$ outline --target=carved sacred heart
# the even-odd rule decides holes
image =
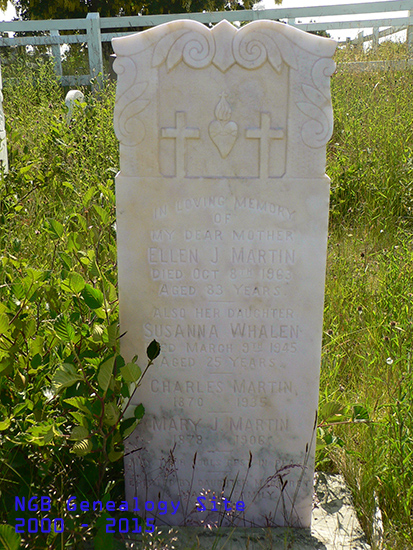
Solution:
[[[226,158],[231,151],[234,145],[237,138],[238,131],[238,127],[236,123],[232,121],[226,122],[222,122],[218,120],[215,120],[210,123],[209,128],[209,134],[211,139],[215,145],[218,149],[222,158]]]
[[[231,151],[237,138],[238,130],[238,126],[235,122],[230,121],[231,115],[231,109],[226,99],[227,94],[224,92],[220,94],[220,99],[215,109],[216,120],[212,121],[209,126],[209,134],[211,139],[219,151],[222,158],[226,158]]]

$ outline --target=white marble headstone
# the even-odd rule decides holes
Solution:
[[[214,524],[248,526],[285,525],[308,526],[310,522],[313,481],[316,412],[318,397],[330,179],[325,174],[325,148],[333,127],[330,86],[336,43],[272,21],[257,21],[238,29],[224,20],[211,29],[197,22],[181,19],[113,42],[118,83],[114,122],[120,145],[120,172],[116,178],[119,286],[122,353],[128,361],[138,352],[144,363],[146,345],[154,338],[162,345],[161,355],[146,374],[135,401],[144,403],[146,415],[126,444],[126,493],[130,504],[138,500],[141,513],[168,525]],[[158,500],[169,503],[167,515],[158,511]],[[175,514],[170,502],[181,502]]]

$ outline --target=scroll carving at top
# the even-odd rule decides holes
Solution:
[[[211,63],[215,53],[215,44],[210,31],[205,26],[201,25],[193,29],[180,29],[174,30],[159,41],[154,50],[152,61],[152,66],[157,67],[166,61],[167,70],[170,71],[182,60],[190,67],[196,69],[201,69],[207,67]]]
[[[142,142],[145,136],[145,126],[138,116],[145,108],[150,103],[149,99],[142,98],[147,88],[149,82],[132,83],[129,87],[126,85],[122,85],[122,79],[119,79],[114,112],[114,128],[116,136],[120,142],[130,146],[136,145]],[[133,71],[135,68],[133,61],[127,58],[117,58],[114,63],[114,67],[118,75],[126,74]],[[130,83],[126,80],[126,84]]]
[[[242,28],[235,36],[233,40],[232,47],[236,61],[241,66],[247,69],[256,69],[262,66],[267,60],[278,73],[281,69],[283,60],[289,66],[294,69],[298,68],[296,56],[292,45],[286,37],[279,33],[274,33],[273,22],[268,21],[254,23],[261,23],[258,27],[252,23]]]
[[[302,83],[302,90],[307,100],[304,102],[297,102],[297,108],[311,119],[303,124],[301,135],[304,142],[309,148],[319,148],[326,145],[332,134],[333,130],[333,115],[331,105],[330,78],[334,71],[336,66],[334,61],[329,58],[320,58],[314,65],[312,69],[312,85]]]
[[[239,28],[224,20],[211,28],[196,21],[176,20],[133,35],[112,39],[116,58],[114,68],[118,76],[114,123],[116,134],[122,145],[121,172],[125,175],[136,175],[193,178],[227,177],[236,178],[274,178],[320,176],[325,172],[325,146],[332,133],[333,123],[330,88],[330,79],[335,67],[332,58],[337,44],[333,40],[309,34],[283,23],[265,20],[258,20]],[[181,136],[178,131],[185,122],[184,130],[197,129],[199,136]]]
[[[288,38],[281,33],[274,32],[280,24],[272,21],[254,22],[242,28],[237,32],[235,28],[226,21],[222,21],[210,31],[202,25],[187,29],[175,29],[161,39],[156,46],[153,55],[152,64],[155,68],[165,62],[168,71],[172,70],[182,59],[189,67],[203,69],[212,63],[224,73],[236,63],[247,69],[258,69],[268,60],[270,64],[278,73],[281,69],[283,61],[292,68],[297,69],[297,60]],[[223,60],[225,49],[227,59]]]
[[[180,28],[174,29],[162,38],[155,47],[152,62],[153,67],[158,67],[165,62],[168,71],[172,70],[182,60],[189,66],[196,69],[204,68],[213,63],[220,71],[225,72],[236,63],[247,69],[259,69],[267,60],[278,73],[281,69],[283,60],[288,66],[298,69],[296,56],[288,37],[274,31],[279,30],[278,25],[283,26],[279,23],[271,21],[259,21],[251,23],[238,31],[226,21],[222,21],[211,31],[201,24],[190,25],[185,29]]]

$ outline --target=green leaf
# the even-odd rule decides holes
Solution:
[[[27,383],[26,377],[17,369],[15,373],[14,382],[16,388],[19,392],[23,391],[26,387]]]
[[[71,386],[84,378],[80,375],[79,375],[75,366],[71,364],[65,363],[57,369],[52,379],[52,385],[56,393],[60,392],[63,389]]]
[[[354,405],[353,407],[353,411],[352,420],[355,422],[364,422],[369,420],[369,415],[368,411],[364,406],[360,405]]]
[[[40,354],[38,353],[32,357],[31,363],[30,363],[32,368],[36,370],[42,363],[42,358]]]
[[[108,282],[106,282],[106,291],[107,297],[109,302],[113,302],[117,300],[117,292],[115,287],[112,283]]]
[[[126,438],[133,432],[136,427],[138,423],[138,420],[137,420],[133,417],[125,420],[121,423],[120,428],[121,433],[123,438],[125,439]]]
[[[0,334],[4,334],[9,331],[9,320],[8,316],[4,313],[1,313],[0,316]]]
[[[24,403],[18,403],[13,409],[13,414],[14,416],[18,416],[21,411],[25,411],[25,414],[28,414],[26,410],[28,408],[26,402],[22,402]]]
[[[90,416],[92,416],[92,414],[89,407],[90,407],[90,403],[87,398],[83,397],[73,397],[65,399],[64,398],[64,402],[84,412]]]
[[[337,402],[329,402],[324,404],[320,411],[319,416],[319,422],[337,422],[342,421],[348,419],[348,415],[346,407],[341,404]]]
[[[123,383],[121,389],[121,395],[126,398],[129,398],[130,396],[129,384],[127,383]]]
[[[8,376],[12,375],[13,371],[13,362],[11,357],[7,357],[1,361],[0,362],[0,375]]]
[[[34,355],[38,354],[42,355],[43,351],[43,344],[44,340],[42,336],[39,335],[32,341],[31,346],[31,351]]]
[[[118,371],[125,366],[125,362],[122,356],[117,354],[116,357],[116,367]]]
[[[75,337],[75,331],[71,324],[70,325],[69,319],[65,316],[59,316],[56,320],[54,326],[56,333],[61,340],[68,342],[72,342]]]
[[[102,221],[105,225],[109,223],[110,219],[110,216],[108,212],[100,206],[95,204],[93,206],[96,211],[100,217]]]
[[[27,165],[22,167],[19,171],[20,175],[23,175],[31,171],[33,168],[32,164],[27,164]]]
[[[62,265],[64,269],[70,270],[72,267],[72,257],[68,254],[64,252],[59,252],[58,254]]]
[[[83,205],[85,206],[89,205],[88,204],[95,194],[97,190],[92,186],[84,193],[82,200]]]
[[[112,517],[104,511],[96,521],[97,532],[93,539],[93,545],[95,550],[107,550],[114,547],[114,537],[112,533],[107,533],[107,520]]]
[[[89,273],[91,278],[93,279],[99,277],[100,272],[97,263],[95,259],[91,259],[91,261],[89,267]],[[99,241],[100,237],[98,232],[96,228],[96,237],[93,242]]]
[[[68,276],[68,277],[70,284],[71,289],[76,293],[80,293],[84,288],[85,286],[85,282],[83,278],[79,273],[75,272],[70,272]]]
[[[11,419],[9,418],[7,418],[2,421],[0,421],[0,431],[4,431],[8,429],[11,423]],[[1,547],[0,549],[1,550]]]
[[[70,439],[78,441],[84,440],[88,438],[89,434],[88,430],[85,427],[81,426],[75,426],[72,430],[70,437]]]
[[[15,528],[9,525],[5,524],[0,524],[0,550],[19,550],[21,542],[21,537],[15,532]]]
[[[141,420],[143,417],[145,413],[145,409],[143,405],[141,404],[140,404],[135,408],[134,413],[134,417],[139,420]]]
[[[26,294],[24,286],[20,283],[14,283],[11,288],[12,292],[12,293],[17,299],[21,301],[24,298]]]
[[[105,330],[103,326],[98,324],[96,324],[93,326],[92,333],[92,338],[94,342],[98,342],[102,341],[102,338]]]
[[[85,282],[83,278],[79,273],[75,272],[70,272],[67,277],[63,282],[62,280],[61,286],[62,290],[73,292],[78,295],[85,287]]]
[[[30,441],[40,446],[42,446],[52,442],[56,432],[54,428],[53,421],[48,420],[48,421],[36,424],[28,430],[28,433],[31,437]]]
[[[69,413],[79,425],[83,425],[87,422],[86,420],[86,416],[81,413],[82,412],[76,411],[69,411]]]
[[[141,376],[141,370],[139,366],[137,364],[133,363],[127,363],[125,366],[120,369],[121,374],[124,379],[127,383],[133,383],[138,381]]]
[[[110,426],[114,426],[117,422],[119,418],[120,414],[120,412],[117,406],[112,402],[110,402],[105,404],[105,409],[104,420],[106,424]]]
[[[86,283],[82,293],[83,298],[88,306],[92,309],[97,309],[102,306],[103,302],[103,296],[102,292],[98,289]]]
[[[72,448],[72,452],[78,456],[85,456],[90,453],[93,447],[92,442],[88,439],[83,439],[85,440],[78,441],[74,444]]]
[[[27,268],[26,270],[27,274],[32,281],[35,282],[41,282],[45,280],[47,276],[47,272],[40,270],[32,268]]]
[[[28,319],[26,326],[25,335],[26,339],[30,338],[35,334],[36,330],[36,322],[34,319],[30,319],[29,321]]]
[[[148,357],[150,361],[152,361],[158,357],[160,353],[161,347],[159,343],[155,340],[153,340],[149,345],[147,349],[147,357]]]
[[[112,323],[112,324],[108,326],[104,333],[102,337],[102,340],[106,343],[107,343],[110,348],[116,345],[116,342],[118,334],[118,328],[117,323]]]
[[[46,229],[53,239],[58,239],[62,237],[64,228],[62,224],[56,220],[52,219],[48,219],[47,222]]]
[[[332,447],[337,446],[343,447],[344,443],[342,439],[334,435],[328,430],[326,431],[319,427],[317,429],[316,452],[320,451],[328,447]]]
[[[113,356],[102,363],[99,369],[98,378],[97,376],[99,385],[104,392],[106,392],[109,386],[111,379],[113,371],[114,366],[115,356]]]
[[[82,240],[80,236],[77,232],[73,232],[69,233],[67,245],[67,250],[70,252],[79,252],[82,246]]]
[[[120,459],[124,456],[124,452],[122,451],[111,451],[108,455],[109,461],[111,462],[115,462]]]

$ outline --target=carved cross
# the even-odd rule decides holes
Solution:
[[[261,112],[261,119],[260,128],[246,129],[246,137],[250,139],[260,139],[259,150],[259,176],[262,178],[268,178],[269,172],[269,151],[270,139],[284,139],[284,131],[281,129],[277,129],[271,128],[271,123],[270,114],[265,112]]]
[[[176,177],[181,178],[185,177],[185,139],[199,139],[200,135],[199,129],[193,128],[186,128],[186,113],[182,111],[177,111],[175,114],[176,128],[161,128],[161,137],[175,139],[175,150],[176,172]]]

